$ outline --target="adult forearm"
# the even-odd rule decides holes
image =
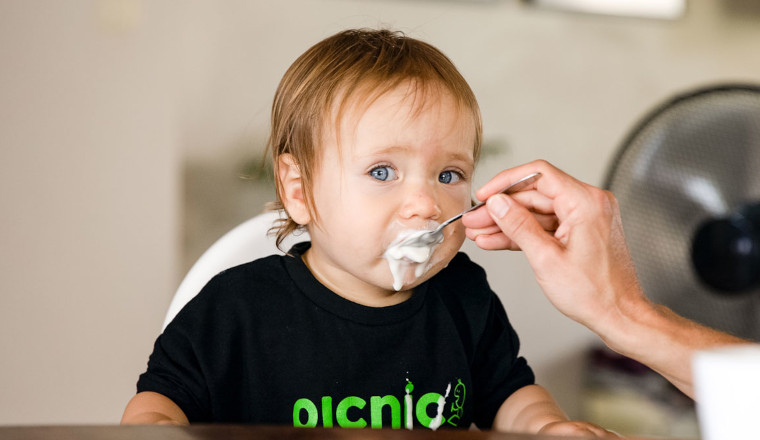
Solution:
[[[594,329],[602,338],[609,347],[619,353],[643,363],[662,375],[687,395],[694,398],[694,388],[692,370],[692,358],[696,351],[724,345],[749,342],[742,339],[704,326],[676,314],[664,306],[653,304],[644,298],[622,308],[614,318],[618,321],[605,327],[601,326]]]

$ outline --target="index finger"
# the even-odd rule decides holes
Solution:
[[[554,203],[553,199],[548,198],[534,189],[528,190],[526,189],[510,195],[511,198],[535,214],[543,214],[549,216],[555,215]],[[489,227],[495,224],[487,209],[485,208],[480,208],[466,213],[462,218],[462,222],[467,228],[478,229]]]
[[[537,160],[519,166],[502,171],[477,190],[475,194],[479,200],[486,200],[493,195],[499,192],[505,187],[521,179],[527,175],[536,172],[540,172],[544,175],[530,186],[542,194],[553,199],[562,192],[566,193],[571,188],[576,187],[581,183],[569,175],[565,173],[548,162],[544,160]]]

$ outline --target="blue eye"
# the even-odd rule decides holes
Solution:
[[[448,170],[450,171],[444,171],[440,173],[438,178],[439,182],[446,184],[457,183],[461,178],[460,174],[454,171]]]
[[[376,180],[385,181],[392,180],[396,178],[396,173],[394,169],[389,166],[379,166],[372,169],[369,174]]]

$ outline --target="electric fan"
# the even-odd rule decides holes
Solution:
[[[618,198],[627,243],[644,290],[650,299],[702,324],[756,341],[760,340],[760,86],[744,85],[723,85],[701,89],[674,97],[648,114],[628,136],[612,164],[604,186]]]

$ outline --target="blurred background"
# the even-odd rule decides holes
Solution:
[[[570,11],[551,2],[504,0],[222,0],[94,0],[44,1],[0,0],[0,331],[0,424],[116,424],[146,363],[174,290],[197,257],[225,231],[260,212],[274,191],[266,179],[242,179],[241,175],[254,174],[264,149],[271,100],[280,77],[295,58],[320,39],[348,27],[391,27],[434,44],[451,58],[474,89],[483,110],[486,151],[476,177],[476,187],[504,168],[542,157],[588,183],[601,184],[624,137],[645,113],[674,94],[720,82],[760,82],[760,7],[752,0],[683,0],[667,14],[627,16]],[[689,404],[675,398],[666,409],[638,396],[619,397],[614,405],[589,390],[589,384],[627,385],[597,369],[636,371],[600,348],[597,337],[551,308],[520,253],[487,253],[466,243],[465,250],[489,272],[489,280],[502,299],[538,377],[571,416],[608,420],[642,435],[697,436]]]

